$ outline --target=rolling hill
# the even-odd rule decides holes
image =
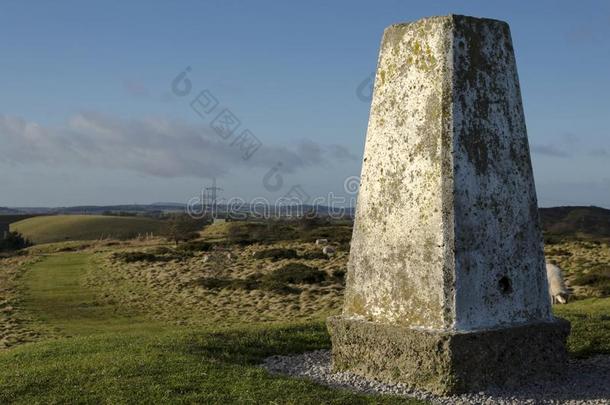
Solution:
[[[56,215],[54,216],[39,216],[27,219],[11,224],[11,230],[20,232],[29,239],[38,244],[74,240],[93,240],[102,238],[129,239],[142,234],[151,233],[157,235],[162,233],[165,222],[157,219],[137,217],[125,217],[94,215]]]

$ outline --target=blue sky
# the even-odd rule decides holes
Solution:
[[[610,207],[610,40],[610,4],[600,1],[461,2],[449,1],[312,1],[304,2],[240,1],[143,1],[55,2],[5,1],[0,6],[1,93],[0,98],[0,206],[23,206],[167,202],[185,202],[216,176],[225,196],[278,198],[297,184],[311,196],[342,195],[345,178],[359,174],[370,104],[357,96],[357,88],[375,68],[381,35],[387,25],[433,15],[461,14],[502,19],[510,24],[515,47],[540,205],[544,206],[590,204]],[[227,107],[241,123],[238,132],[248,128],[264,145],[249,161],[241,159],[239,148],[215,135],[209,126],[214,116],[199,117],[188,103],[205,88],[218,100],[218,111]],[[183,98],[171,93],[171,81],[189,65],[192,92]],[[262,179],[277,162],[281,162],[282,188],[265,188]]]

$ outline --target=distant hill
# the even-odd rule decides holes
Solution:
[[[110,213],[135,214],[158,214],[164,212],[179,212],[185,210],[185,204],[173,203],[157,203],[153,204],[131,204],[119,205],[97,206],[96,205],[84,206],[54,207],[14,207],[8,208],[0,207],[0,216],[6,214],[32,214],[43,215],[66,214],[106,214]]]
[[[610,210],[593,206],[568,206],[564,207],[540,208],[540,215],[543,229],[546,234],[565,236],[591,238],[610,238]],[[0,207],[0,222],[15,222],[19,217],[15,214],[19,213],[25,217],[40,214],[48,215],[57,214],[107,214],[105,215],[86,215],[88,221],[95,217],[108,220],[108,214],[117,215],[133,215],[156,216],[162,213],[184,211],[185,206],[178,203],[165,202],[145,205],[84,206],[49,208],[45,207],[35,208],[10,208]],[[146,223],[146,218],[126,216],[136,221],[132,225],[141,225]],[[328,214],[330,208],[318,205],[317,210],[322,215]],[[218,212],[221,217],[226,213],[226,206],[219,204]],[[70,217],[73,222],[75,218],[85,215],[55,215],[56,218]],[[354,210],[350,208],[342,210],[347,217],[353,216]],[[305,205],[301,207],[300,212],[309,212],[313,207]],[[156,219],[150,219],[148,233],[153,229]],[[110,232],[108,228],[101,227],[106,233],[123,233],[114,229]],[[269,213],[276,214],[274,207],[269,207]],[[135,226],[136,234],[139,226]],[[130,233],[129,226],[126,233]],[[30,223],[38,223],[36,220]],[[196,212],[198,207],[194,207]]]
[[[11,215],[18,214],[19,212],[18,210],[10,208],[4,207],[0,207],[0,215]]]
[[[540,214],[543,231],[549,234],[564,236],[570,236],[590,238],[610,238],[610,210],[592,206],[588,207],[580,206],[568,206],[566,207],[540,208]]]
[[[165,222],[157,219],[140,217],[121,217],[101,215],[55,215],[51,216],[39,216],[27,219],[11,224],[11,230],[20,232],[35,243],[49,243],[70,240],[93,240],[103,238],[126,239],[136,237],[140,234],[152,233],[156,235],[162,234]]]
[[[92,214],[115,215],[119,216],[132,215],[159,216],[164,213],[168,213],[185,212],[187,208],[186,204],[169,202],[158,202],[151,204],[131,204],[99,206],[94,205],[61,207],[20,207],[0,208],[0,216],[3,214],[1,210],[6,210],[6,214],[54,215],[63,214]],[[311,211],[315,209],[321,215],[326,215],[331,211],[329,207],[321,205],[314,206],[310,205],[295,205],[288,208],[288,201],[285,205],[277,204],[271,204],[265,207],[259,202],[254,205],[253,209],[259,212],[267,212],[273,215],[279,214],[286,215],[288,212],[293,213],[302,213]],[[354,216],[354,208],[341,208],[337,207],[332,210],[334,215]],[[216,207],[217,213],[222,217],[226,216],[227,210],[227,204],[219,203]],[[203,211],[201,205],[190,206],[193,212],[199,212]],[[247,203],[240,210],[245,213],[250,209]],[[232,209],[236,209],[233,205]]]

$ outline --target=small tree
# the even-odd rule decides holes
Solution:
[[[15,251],[20,250],[28,247],[33,245],[33,243],[18,232],[9,232],[4,239],[0,239],[0,252]]]
[[[194,219],[187,215],[182,214],[178,214],[173,216],[168,220],[166,234],[168,239],[172,241],[176,244],[180,242],[191,240],[197,238],[197,232],[202,226],[201,221]]]
[[[318,215],[316,211],[312,209],[306,213],[298,219],[298,225],[300,229],[304,231],[308,231],[328,224],[329,222],[327,218],[324,218]]]

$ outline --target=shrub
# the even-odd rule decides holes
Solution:
[[[0,240],[0,252],[4,252],[15,251],[20,250],[32,246],[32,242],[26,238],[18,232],[8,232],[5,238]]]
[[[174,260],[183,260],[191,255],[187,252],[178,252],[161,248],[161,254],[159,251],[160,247],[151,252],[143,252],[139,251],[125,252],[118,252],[114,253],[113,258],[116,260],[120,260],[126,263],[143,262],[166,262]]]
[[[543,232],[543,236],[544,242],[547,245],[551,245],[563,243],[564,239],[562,236],[545,232]]]
[[[276,280],[271,279],[267,277],[264,277],[259,284],[259,288],[263,290],[270,291],[283,294],[297,294],[301,292],[301,290],[295,287],[290,286],[283,282]]]
[[[264,277],[259,274],[249,276],[244,279],[219,278],[211,277],[202,278],[196,281],[196,284],[204,288],[212,290],[229,289],[240,289],[248,291],[257,289],[275,292],[284,294],[299,293],[299,289],[287,285],[276,280],[271,280]]]
[[[312,251],[306,252],[300,257],[306,260],[313,260],[320,259],[327,260],[330,258],[320,250],[316,250],[318,251]]]
[[[215,245],[211,243],[203,241],[192,241],[182,244],[175,249],[180,252],[187,252],[191,253],[198,252],[206,252],[211,250]]]
[[[201,279],[196,280],[196,284],[197,284],[207,289],[211,289],[216,290],[226,288],[231,286],[233,280],[229,279],[212,277],[199,278]]]
[[[255,252],[254,257],[256,259],[263,259],[267,258],[273,260],[271,261],[276,261],[284,259],[294,259],[298,257],[296,250],[290,249],[275,248],[273,249],[269,249]]]
[[[204,222],[201,220],[195,219],[185,214],[178,214],[172,216],[167,222],[165,231],[164,232],[167,236],[168,240],[172,241],[177,244],[180,242],[188,241],[196,238],[200,235],[196,232],[204,227]]]
[[[326,278],[326,273],[324,272],[301,263],[290,263],[265,276],[265,280],[277,282],[297,284],[301,283],[312,284],[323,282]]]
[[[588,273],[578,275],[572,280],[572,284],[576,285],[587,286],[592,287],[598,289],[602,296],[606,296],[610,295],[610,268],[607,267],[603,268],[596,269]]]
[[[266,243],[283,240],[295,239],[295,232],[293,228],[283,221],[275,220],[270,220],[265,223],[255,223],[235,222],[230,225],[227,232],[227,237],[228,241],[235,244],[246,245],[257,242],[262,243]]]
[[[126,263],[131,263],[144,261],[149,262],[154,262],[159,261],[160,256],[151,253],[141,252],[117,252],[113,254],[114,258],[122,261]]]
[[[312,211],[307,213],[298,219],[298,224],[299,228],[303,231],[309,231],[322,226],[329,224],[329,218],[323,218],[317,215],[315,212]]]
[[[341,242],[337,247],[337,250],[341,251],[350,252],[351,246],[351,242],[349,241],[345,242]]]
[[[332,271],[332,277],[338,281],[343,282],[345,282],[346,269],[336,269]]]

